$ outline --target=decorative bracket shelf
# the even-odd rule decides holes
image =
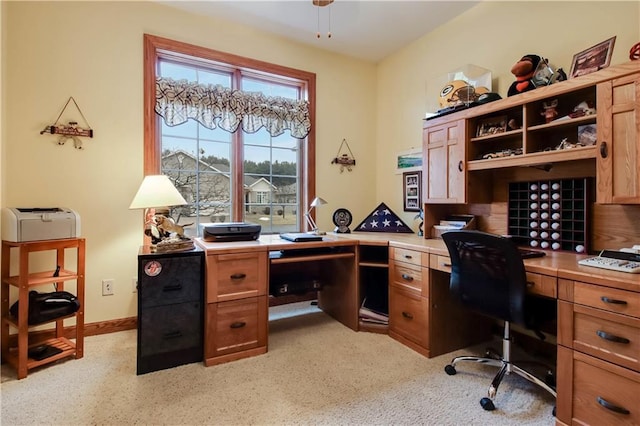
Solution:
[[[68,139],[72,139],[74,143],[74,147],[77,149],[83,149],[82,142],[78,137],[93,137],[93,132],[73,97],[70,97],[63,108],[54,124],[45,127],[40,133],[41,134],[47,133],[60,135],[57,141],[58,145],[64,145]],[[86,128],[80,127],[76,121],[71,121],[66,125],[58,123],[62,115],[71,101],[72,101],[85,123]]]
[[[354,158],[346,139],[343,139],[336,156],[331,162],[331,164],[339,164],[341,174],[345,168],[349,171],[352,171],[352,167],[355,166],[356,162],[355,158]],[[341,152],[345,146],[348,151],[348,155],[347,153],[341,153]]]

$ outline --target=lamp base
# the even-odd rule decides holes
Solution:
[[[180,252],[193,250],[195,247],[193,239],[189,238],[173,237],[163,239],[163,240],[158,243],[150,247],[151,252],[161,253]]]

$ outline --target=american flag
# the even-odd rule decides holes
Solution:
[[[355,231],[374,232],[403,233],[414,233],[392,210],[387,207],[385,203],[380,203],[355,229]]]

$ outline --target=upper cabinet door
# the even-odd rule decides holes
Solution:
[[[425,128],[423,133],[424,203],[466,203],[466,169],[464,160],[465,156],[465,120],[458,120],[447,123]]]
[[[640,204],[640,74],[635,74],[598,84],[597,89],[597,174],[596,202],[602,204]]]

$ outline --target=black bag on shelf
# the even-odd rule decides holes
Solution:
[[[28,324],[33,325],[54,320],[57,318],[69,315],[76,312],[80,307],[80,303],[74,295],[66,291],[59,291],[47,293],[39,293],[33,290],[29,292],[29,301]],[[17,301],[11,306],[10,311],[11,315],[17,319],[19,310],[19,302]]]

